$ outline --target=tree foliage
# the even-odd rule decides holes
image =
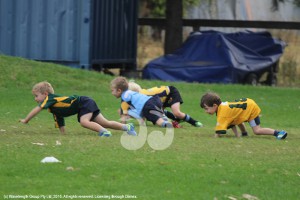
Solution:
[[[166,0],[143,0],[146,4],[148,9],[150,10],[150,14],[149,17],[165,17],[166,9]],[[183,9],[184,9],[183,13],[186,13],[184,12],[188,7],[193,6],[200,5],[198,4],[202,1],[200,0],[184,0],[182,1],[183,5]]]
[[[300,0],[294,0],[294,4],[298,7],[300,7]]]
[[[284,3],[289,0],[273,0],[272,3],[272,10],[275,11],[279,9],[279,3]],[[300,0],[293,0],[293,3],[298,7],[300,7]]]

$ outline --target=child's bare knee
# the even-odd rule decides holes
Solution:
[[[258,128],[257,130],[253,130],[253,132],[255,135],[259,135],[260,134],[260,130]]]
[[[81,126],[83,127],[87,127],[87,121],[81,120],[80,123]]]

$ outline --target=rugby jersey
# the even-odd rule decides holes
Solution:
[[[152,96],[157,95],[159,96],[161,101],[164,104],[165,103],[170,92],[170,90],[168,86],[161,86],[159,87],[154,87],[147,89],[141,89],[139,92],[142,94],[144,94],[148,96]]]
[[[248,122],[254,119],[259,116],[261,110],[257,104],[252,99],[248,98],[244,98],[237,100],[234,102],[222,102],[218,107],[217,114],[217,123],[215,129],[217,131],[226,131],[229,126],[232,125],[238,125],[244,122]]]
[[[78,113],[79,109],[79,106],[80,96],[75,95],[71,96],[63,96],[55,94],[49,94],[44,101],[39,104],[39,106],[43,109],[48,109],[49,112],[53,113],[54,118],[56,127],[61,127],[65,125],[64,117],[67,117]]]
[[[140,93],[129,90],[127,90],[123,92],[121,96],[121,114],[128,114],[128,110],[130,109],[135,111],[138,116],[142,116],[142,111],[145,104],[151,97]]]

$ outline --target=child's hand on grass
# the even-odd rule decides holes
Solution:
[[[21,119],[18,121],[24,124],[27,124],[28,122],[24,119]]]

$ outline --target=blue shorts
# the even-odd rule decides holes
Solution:
[[[164,115],[164,113],[162,109],[162,103],[159,97],[160,96],[154,95],[156,96],[151,97],[145,104],[142,111],[142,115],[148,120],[155,124],[158,119],[163,117]]]
[[[253,127],[260,125],[260,117],[256,117],[256,118],[250,121],[249,122],[250,126]]]
[[[93,114],[90,120],[93,121],[94,118],[99,114],[100,114],[100,110],[97,105],[95,101],[89,97],[83,96],[81,96],[80,99],[79,105],[79,109],[77,117],[78,118],[78,122],[80,122],[80,117],[84,115],[89,113],[93,113]]]

